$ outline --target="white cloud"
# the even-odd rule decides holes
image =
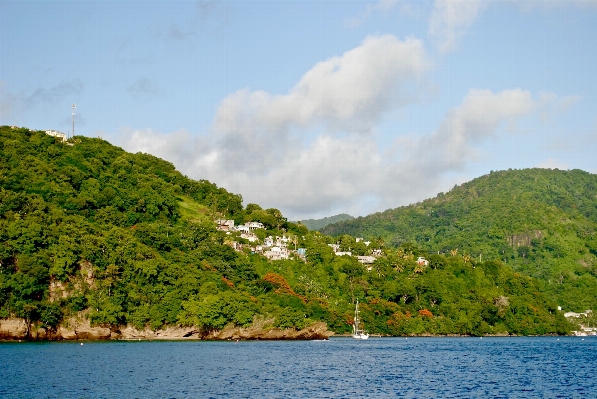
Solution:
[[[552,169],[569,170],[570,168],[569,164],[562,162],[552,158],[548,158],[548,159],[542,162],[538,165],[536,166],[539,168]]]
[[[242,166],[248,172],[255,174],[267,173],[279,164],[291,149],[301,145],[305,131],[316,128],[325,128],[329,133],[370,134],[374,126],[387,111],[417,101],[417,81],[430,66],[422,41],[410,38],[402,41],[390,35],[366,38],[361,45],[338,56],[319,63],[306,73],[287,95],[274,95],[261,91],[240,90],[223,99],[215,117],[213,128],[219,142],[221,162],[236,169]]]
[[[474,145],[485,139],[495,135],[500,125],[505,124],[512,127],[517,119],[533,112],[537,107],[537,102],[533,100],[530,92],[519,89],[507,90],[497,93],[487,90],[471,89],[464,98],[462,104],[448,112],[437,130],[431,134],[418,138],[416,142],[410,146],[408,154],[401,163],[404,168],[416,170],[425,175],[436,176],[449,171],[462,171],[467,163],[478,158]]]
[[[121,132],[126,139],[122,145],[129,150],[148,152],[172,161],[184,173],[196,179],[206,178],[234,192],[242,194],[246,202],[255,202],[267,207],[277,207],[293,219],[323,216],[343,212],[360,215],[419,201],[446,190],[460,180],[453,174],[463,172],[470,163],[479,159],[477,149],[481,142],[499,134],[501,126],[514,125],[519,118],[538,113],[543,106],[541,100],[534,100],[530,92],[519,89],[506,90],[496,93],[489,90],[470,89],[460,105],[448,111],[438,129],[423,136],[396,137],[396,152],[380,151],[374,135],[354,134],[342,135],[322,133],[305,146],[298,140],[288,140],[286,144],[272,143],[274,150],[267,149],[267,142],[247,143],[247,156],[239,163],[230,162],[226,142],[218,141],[219,130],[215,130],[213,135],[193,138],[185,130],[166,135],[148,130]],[[267,101],[271,96],[265,96],[256,104],[275,104]],[[271,162],[260,158],[277,158],[269,167],[263,168]],[[271,136],[275,138],[277,130],[270,128]],[[257,171],[251,161],[261,166]],[[280,120],[276,119],[275,127],[280,127]],[[241,107],[237,111],[252,112]]]
[[[541,117],[542,121],[546,121],[553,118],[553,117],[561,114],[582,100],[582,97],[578,95],[574,95],[559,97],[554,93],[550,92],[541,92],[540,95],[539,101],[542,107]]]
[[[436,0],[432,12],[429,23],[429,32],[437,41],[440,52],[444,53],[452,51],[457,47],[458,43],[470,27],[476,20],[480,11],[484,8],[487,3],[479,0]]]
[[[516,123],[520,118],[539,114],[545,107],[569,103],[552,94],[543,94],[536,100],[530,92],[519,88],[497,92],[472,88],[464,97],[461,104],[448,111],[436,130],[427,134],[396,137],[393,149],[380,148],[374,128],[386,113],[418,99],[415,88],[429,66],[422,43],[414,39],[399,40],[392,36],[368,37],[361,45],[341,55],[319,63],[309,70],[287,94],[277,95],[262,91],[240,90],[225,97],[217,110],[211,132],[201,136],[194,136],[185,131],[163,134],[150,130],[121,130],[119,142],[126,150],[148,152],[172,161],[184,174],[196,179],[207,179],[233,192],[242,194],[246,201],[281,209],[286,216],[296,220],[345,212],[361,215],[422,200],[450,188],[470,163],[480,159],[478,148],[483,141],[498,136],[503,126],[516,134]]]
[[[430,18],[428,31],[430,36],[434,38],[438,46],[440,53],[447,53],[456,49],[459,43],[473,24],[475,23],[480,14],[493,0],[435,0]],[[563,7],[567,8],[572,7],[593,7],[597,6],[597,0],[551,0],[547,1],[524,1],[500,2],[506,4],[510,3],[517,7],[523,12],[529,12],[536,9],[555,9]]]

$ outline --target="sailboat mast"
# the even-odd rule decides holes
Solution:
[[[354,319],[355,323],[355,333],[358,333],[359,329],[359,317],[358,312],[359,314],[358,305],[358,298],[357,301],[355,309],[355,315]]]

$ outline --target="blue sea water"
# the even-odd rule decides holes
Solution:
[[[395,398],[597,398],[597,337],[530,337],[478,338],[372,338],[362,341],[345,338],[333,338],[328,341],[243,341],[239,342],[173,341],[139,341],[79,342],[0,343],[0,398]]]

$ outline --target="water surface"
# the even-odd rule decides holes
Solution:
[[[0,398],[226,398],[485,398],[597,398],[597,337],[541,337],[485,338],[371,338],[365,341],[337,337],[327,341],[243,341],[239,342],[165,341],[142,341],[78,342],[0,343]]]

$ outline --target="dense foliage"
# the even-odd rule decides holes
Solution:
[[[319,230],[331,224],[336,223],[341,221],[350,220],[354,219],[354,217],[350,215],[344,213],[340,214],[334,216],[326,217],[319,219],[312,219],[302,220],[301,223],[305,225],[309,230]]]
[[[430,253],[449,253],[454,251],[478,260],[500,260],[516,270],[544,281],[546,290],[566,309],[580,311],[597,308],[597,215],[597,175],[577,170],[567,171],[540,169],[494,172],[453,188],[450,192],[416,204],[386,211],[329,226],[323,229],[324,233],[333,235],[348,234],[361,236],[382,237],[388,244],[396,247],[404,243],[412,243]]]
[[[367,245],[347,234],[336,238],[308,231],[305,226],[288,222],[277,209],[263,209],[255,203],[243,207],[242,198],[204,180],[196,182],[178,173],[170,163],[143,153],[130,154],[100,139],[77,137],[66,143],[40,132],[3,126],[0,133],[0,318],[20,317],[51,330],[75,315],[89,318],[92,324],[116,327],[127,324],[158,329],[172,324],[195,326],[205,331],[218,330],[229,324],[244,326],[269,319],[271,327],[299,329],[321,319],[337,333],[350,332],[355,300],[360,299],[363,320],[370,332],[385,334],[473,334],[502,333],[529,334],[564,333],[573,328],[556,309],[557,303],[546,291],[546,283],[517,272],[499,260],[481,262],[461,253],[428,256],[429,265],[416,263],[422,249],[406,240],[393,248],[379,238]],[[255,231],[259,237],[287,235],[291,247],[306,249],[306,261],[297,255],[287,260],[270,261],[256,252],[237,234],[216,230],[215,218],[262,222],[266,229]],[[338,244],[338,249],[358,255],[371,255],[374,248],[385,252],[370,265],[360,264],[355,256],[336,256],[328,244]]]

